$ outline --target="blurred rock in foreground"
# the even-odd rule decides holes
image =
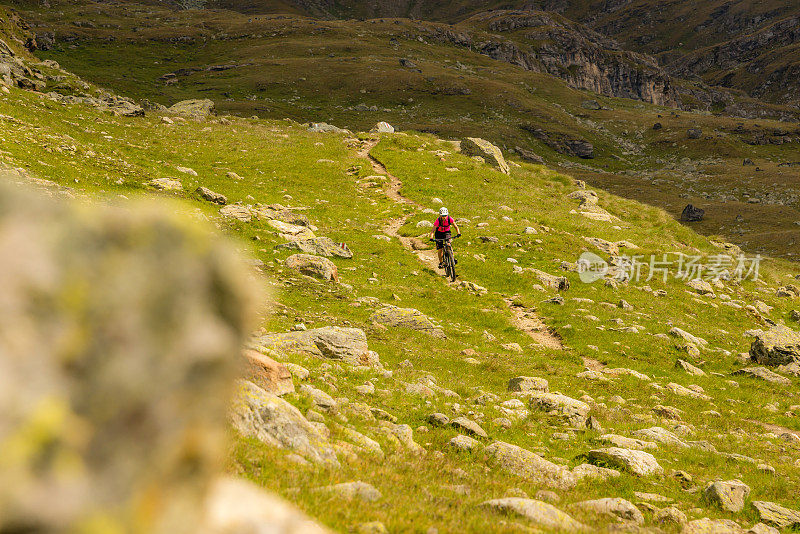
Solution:
[[[125,209],[55,202],[4,184],[0,179],[0,390],[0,532],[31,531],[199,532],[202,504],[226,454],[226,410],[255,298],[253,280],[227,244],[170,213],[174,210],[142,205]]]

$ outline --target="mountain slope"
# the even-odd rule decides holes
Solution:
[[[763,259],[759,281],[716,280],[709,291],[672,275],[584,283],[574,267],[580,253],[592,252],[620,266],[624,255],[699,255],[708,259],[736,248],[707,240],[658,209],[592,189],[544,166],[514,161],[507,176],[477,158],[460,154],[454,143],[426,134],[319,133],[293,121],[219,117],[186,118],[165,112],[126,118],[83,104],[68,104],[14,87],[0,98],[3,163],[22,168],[16,180],[29,186],[49,180],[65,194],[97,203],[140,194],[179,201],[178,211],[215,224],[253,258],[265,281],[272,281],[274,313],[263,316],[248,348],[292,366],[294,393],[283,392],[280,402],[300,409],[288,429],[314,429],[315,447],[266,438],[275,428],[264,424],[260,440],[241,425],[231,429],[230,471],[277,492],[331,528],[345,533],[379,521],[390,531],[515,532],[526,528],[553,529],[535,518],[495,513],[501,497],[549,499],[573,520],[598,528],[618,528],[619,518],[595,512],[597,499],[618,498],[634,523],[663,527],[661,509],[672,505],[675,531],[684,521],[734,521],[747,529],[762,518],[749,502],[741,512],[727,511],[702,498],[707,482],[739,478],[751,488],[750,499],[798,507],[792,496],[800,485],[796,377],[775,384],[733,372],[752,365],[739,359],[753,341],[747,331],[777,322],[793,326],[797,297],[785,296],[795,268],[782,261]],[[465,236],[455,244],[463,284],[450,284],[423,262],[431,210],[442,204],[449,206]],[[304,345],[275,344],[275,334],[292,337],[330,326],[361,329],[371,351],[371,366],[327,358]],[[354,257],[330,256],[338,275],[334,281],[318,280],[293,267],[291,244],[299,230],[346,244]],[[662,470],[641,477],[622,469],[616,474],[586,464],[613,465],[590,455],[621,438],[640,438]],[[540,394],[508,391],[509,380],[521,376],[545,379],[555,400],[573,403],[562,415],[538,401]],[[200,185],[226,197],[227,208],[208,201],[197,190]],[[314,465],[314,447],[335,457],[338,465]],[[359,481],[360,491],[348,501],[346,488],[329,486]],[[171,178],[173,191],[157,191],[151,180]],[[587,216],[602,210],[615,218],[603,221]],[[558,344],[542,344],[543,335],[557,336]],[[392,322],[391,317],[407,317],[414,308],[413,321]],[[533,333],[524,325],[541,324]]]

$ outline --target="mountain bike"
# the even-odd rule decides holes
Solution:
[[[443,242],[443,261],[446,278],[450,278],[454,283],[457,277],[455,266],[456,263],[453,250],[450,241],[459,237],[458,235],[447,239],[430,239],[431,242]]]

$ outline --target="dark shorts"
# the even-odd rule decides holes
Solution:
[[[440,232],[436,231],[434,237],[437,241],[436,242],[436,249],[438,250],[444,248],[444,242],[438,240],[449,239],[451,238],[451,232]]]

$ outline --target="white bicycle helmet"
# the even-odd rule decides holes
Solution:
[[[440,207],[439,214],[441,216],[448,216],[449,214],[449,212],[447,208],[446,207],[442,207],[441,209]]]

